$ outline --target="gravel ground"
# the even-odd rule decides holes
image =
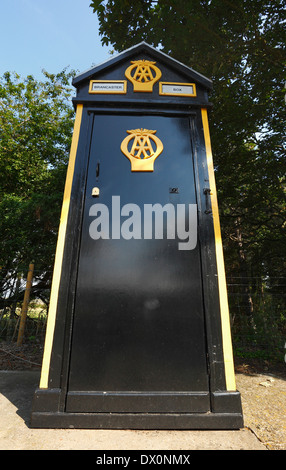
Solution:
[[[245,427],[251,430],[262,443],[270,450],[286,450],[286,364],[282,364],[279,368],[272,369],[269,365],[262,364],[248,363],[240,361],[236,363],[236,373],[237,389],[240,391],[241,395]],[[43,351],[43,346],[26,344],[19,346],[15,343],[0,342],[0,370],[40,370]]]
[[[241,395],[245,426],[252,430],[262,443],[270,450],[286,450],[286,371],[262,372],[251,370],[245,365],[236,368],[236,375],[237,389],[240,391]]]

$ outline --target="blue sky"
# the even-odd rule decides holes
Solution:
[[[43,79],[42,68],[51,73],[57,73],[67,66],[80,72],[84,71],[95,65],[107,60],[110,56],[109,52],[113,47],[102,47],[98,31],[99,27],[97,17],[89,6],[91,0],[0,0],[0,75],[7,71],[14,71],[23,77],[31,74],[37,79]]]

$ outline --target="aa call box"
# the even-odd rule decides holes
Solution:
[[[143,42],[78,76],[72,81],[78,93],[73,100],[76,111],[74,130],[66,181],[56,254],[42,369],[39,387],[35,392],[31,423],[33,427],[116,428],[145,429],[233,429],[243,426],[240,395],[236,389],[222,246],[208,122],[210,80]]]

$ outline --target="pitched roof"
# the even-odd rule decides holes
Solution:
[[[109,68],[128,60],[132,56],[138,53],[148,53],[157,60],[172,68],[173,68],[189,77],[193,81],[195,81],[208,89],[212,89],[212,81],[194,70],[169,56],[143,41],[140,43],[114,56],[102,63],[93,67],[86,71],[81,73],[74,77],[73,84],[76,88],[83,82],[90,79],[93,76]]]

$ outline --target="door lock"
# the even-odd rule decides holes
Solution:
[[[92,190],[92,196],[94,197],[98,197],[100,193],[100,191],[98,187],[94,187]]]

